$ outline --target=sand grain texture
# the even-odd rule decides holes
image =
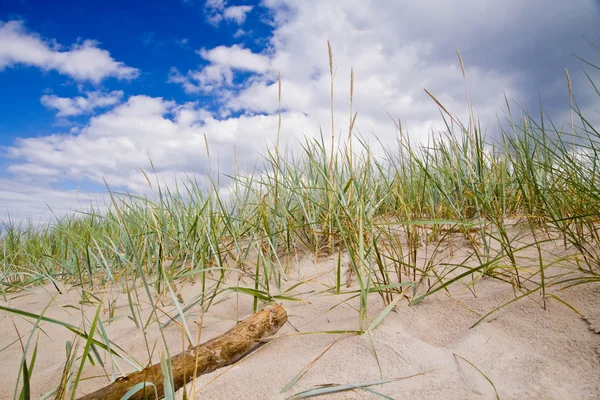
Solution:
[[[357,299],[341,302],[349,296],[334,296],[330,291],[336,258],[326,258],[315,264],[311,256],[300,259],[287,285],[312,277],[318,277],[301,286],[305,302],[284,301],[289,322],[280,329],[277,338],[233,365],[199,377],[193,386],[187,385],[188,396],[193,387],[199,398],[215,400],[239,398],[252,399],[284,399],[295,393],[324,384],[357,383],[406,376],[432,370],[424,375],[372,388],[393,398],[430,399],[494,399],[495,393],[489,382],[469,364],[455,355],[470,361],[491,379],[502,399],[592,399],[600,397],[600,335],[594,331],[597,327],[597,308],[600,303],[600,285],[594,284],[570,288],[557,294],[586,316],[587,320],[552,298],[547,299],[547,310],[542,309],[540,294],[535,294],[503,308],[475,327],[470,328],[482,315],[513,297],[512,287],[484,277],[476,285],[476,297],[466,288],[456,286],[451,288],[452,298],[440,291],[412,308],[402,301],[370,335],[347,335],[330,348],[287,393],[279,392],[341,335],[327,334],[296,335],[296,329],[301,332],[357,329]],[[62,327],[44,322],[38,337],[39,349],[32,380],[33,398],[38,398],[58,384],[65,361],[65,341],[74,339],[72,334]],[[46,315],[78,326],[83,313],[68,306],[79,303],[81,289],[64,287],[61,295],[50,285],[16,295],[4,305],[38,313],[55,297]],[[0,316],[0,343],[3,375],[0,379],[0,398],[13,398],[14,385],[22,353],[11,318],[25,341],[32,323],[3,312]],[[164,351],[158,330],[150,326],[145,340],[130,318],[124,317],[104,325],[109,337],[140,362],[148,363],[148,348],[153,349],[151,362],[157,362]],[[252,313],[250,296],[231,294],[228,298],[215,304],[202,319],[202,341],[212,338],[231,328],[237,320]],[[84,369],[84,378],[78,390],[79,396],[107,385],[111,380],[98,366]],[[187,347],[180,328],[172,324],[163,330],[171,353],[176,354]],[[115,299],[116,313],[126,315],[128,311],[126,296],[116,288],[99,293],[106,303]],[[319,397],[329,399],[365,399],[378,397],[362,390]],[[370,296],[370,316],[373,320],[384,307],[380,297]],[[197,334],[199,317],[196,308],[188,313],[188,326]],[[189,284],[182,289],[183,299],[191,299],[198,285]],[[95,305],[80,305],[85,315],[93,316]],[[120,360],[122,373],[131,372],[131,366]],[[105,357],[107,371],[111,371],[110,360]],[[173,312],[173,307],[165,306],[163,310]]]

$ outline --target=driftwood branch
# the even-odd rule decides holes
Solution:
[[[262,339],[272,335],[279,330],[287,320],[287,314],[284,308],[278,304],[266,308],[240,322],[227,332],[207,342],[192,348],[171,358],[174,389],[177,390],[197,376],[208,373],[235,362],[257,346]],[[164,383],[160,363],[158,363],[139,371],[120,378],[107,386],[83,397],[78,400],[118,400],[129,390],[136,385],[144,382],[148,383],[134,394],[130,399],[156,399],[155,388],[159,398],[164,397]]]

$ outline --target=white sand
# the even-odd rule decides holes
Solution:
[[[541,294],[537,293],[505,307],[474,328],[469,327],[487,312],[514,297],[512,287],[489,278],[480,280],[475,287],[477,297],[464,287],[453,286],[453,299],[440,291],[416,306],[408,307],[404,299],[370,335],[344,337],[331,347],[286,394],[279,391],[341,336],[330,334],[295,335],[294,327],[301,332],[314,332],[330,330],[356,330],[358,326],[357,300],[341,302],[350,296],[334,296],[328,289],[333,283],[336,258],[326,258],[315,264],[309,255],[298,262],[299,279],[318,278],[297,288],[305,302],[283,301],[291,322],[281,329],[279,337],[234,365],[201,377],[196,381],[197,399],[282,399],[300,391],[324,384],[358,383],[405,376],[427,371],[425,375],[370,388],[393,398],[429,399],[494,399],[495,394],[491,384],[475,369],[456,355],[468,360],[489,377],[502,399],[591,399],[600,397],[600,284],[581,286],[553,293],[569,303],[583,314],[584,318],[552,298],[547,299],[547,310],[541,309]],[[44,322],[38,336],[38,354],[33,373],[32,398],[38,398],[58,385],[65,361],[65,342],[73,339],[73,334],[63,327]],[[8,302],[0,301],[2,305],[38,313],[54,298],[45,315],[79,326],[83,314],[71,306],[81,307],[81,288],[61,287],[64,293],[59,295],[51,284],[31,291],[13,294]],[[119,286],[96,294],[103,297],[103,319],[108,318],[108,303],[116,298],[118,320],[104,326],[110,338],[141,363],[149,362],[146,341],[131,319],[126,295]],[[0,378],[0,398],[12,398],[22,353],[13,321],[25,342],[33,322],[0,311],[0,344],[3,374]],[[227,299],[214,305],[203,318],[202,342],[221,333],[252,312],[252,302],[249,296],[232,294]],[[78,397],[110,383],[99,367],[85,367],[83,376],[96,378],[83,381],[78,390]],[[164,332],[172,354],[182,350],[182,331],[172,323]],[[156,326],[148,329],[147,342],[156,363],[163,348]],[[354,399],[381,398],[363,391],[348,392],[320,397],[331,399]],[[385,306],[377,295],[371,295],[369,315],[373,320]],[[181,291],[184,301],[189,301],[198,293],[200,285],[187,284]],[[187,319],[192,335],[198,333],[197,305]],[[90,319],[95,311],[95,305],[86,305],[83,312]],[[149,310],[147,295],[140,289],[140,300]],[[133,370],[126,362],[119,361],[125,373]],[[173,305],[161,309],[176,315]],[[298,280],[289,279],[287,287]]]

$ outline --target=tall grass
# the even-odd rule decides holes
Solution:
[[[297,153],[280,153],[278,127],[276,152],[267,152],[259,172],[247,175],[236,173],[229,178],[230,197],[224,198],[218,182],[189,180],[172,189],[150,184],[154,195],[146,197],[111,192],[113,204],[105,213],[94,210],[43,226],[24,226],[7,221],[0,239],[1,289],[3,295],[47,282],[65,282],[89,291],[120,283],[126,290],[133,322],[143,331],[152,323],[166,326],[154,307],[150,315],[143,315],[137,299],[144,296],[154,305],[154,293],[172,296],[188,342],[194,342],[183,315],[198,303],[205,313],[224,290],[250,295],[256,310],[262,300],[293,299],[293,289],[283,289],[282,281],[288,280],[290,255],[311,254],[317,257],[333,256],[334,293],[359,297],[358,332],[372,331],[404,295],[415,305],[433,294],[465,282],[475,292],[478,279],[491,278],[514,287],[514,300],[537,293],[546,301],[548,287],[600,282],[600,135],[575,102],[567,72],[572,125],[559,129],[540,106],[539,116],[522,111],[516,116],[507,99],[507,117],[500,121],[495,141],[485,136],[466,95],[470,114],[465,125],[430,92],[426,92],[440,110],[445,129],[434,133],[427,144],[413,145],[399,120],[396,147],[384,146],[383,157],[352,132],[357,116],[352,114],[354,74],[351,70],[349,141],[336,140],[332,117],[332,149],[327,148],[324,138],[303,140]],[[100,344],[110,350],[112,345],[97,314],[87,333],[64,323],[86,341],[77,373],[63,379],[61,392],[70,378],[76,388],[86,357]],[[564,258],[569,273],[547,273],[554,260],[543,260],[541,249],[546,240],[560,238],[571,253]],[[178,302],[175,281],[192,280],[201,282],[200,294],[183,306]],[[388,307],[371,321],[368,314],[368,298],[375,293]],[[522,267],[517,260],[522,251],[534,248],[539,255],[535,269]],[[346,289],[340,253],[347,253],[349,273],[358,282],[358,290]],[[457,237],[470,245],[460,260],[445,251]],[[251,287],[231,285],[226,278],[233,271],[252,279]],[[21,388],[26,392],[33,362],[28,365],[24,356]],[[330,68],[333,94],[333,55],[328,43]],[[2,307],[6,311],[25,316],[21,311]],[[466,82],[465,68],[459,53],[459,59]],[[596,83],[586,74],[593,89]],[[72,372],[75,360],[69,357]]]

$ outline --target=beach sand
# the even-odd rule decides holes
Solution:
[[[479,279],[474,288],[461,284],[453,285],[449,294],[441,290],[413,307],[404,298],[371,333],[362,335],[319,333],[326,331],[358,330],[358,298],[333,293],[337,256],[330,256],[316,260],[310,255],[302,255],[292,263],[284,287],[303,281],[292,293],[304,301],[282,301],[290,320],[278,333],[276,338],[233,365],[199,377],[187,390],[195,390],[197,399],[284,399],[300,391],[327,384],[352,384],[421,374],[414,377],[369,388],[392,398],[431,399],[495,399],[496,395],[489,378],[501,399],[596,399],[600,397],[600,283],[584,285],[562,290],[556,287],[548,288],[545,311],[539,291],[500,309],[475,327],[470,327],[488,312],[514,298],[513,286],[491,278]],[[123,283],[91,292],[102,301],[101,315],[108,337],[141,364],[158,362],[165,346],[155,323],[150,325],[145,336],[133,321]],[[83,288],[59,284],[61,295],[51,283],[44,286],[8,295],[8,301],[0,300],[1,305],[48,316],[80,327],[83,315],[91,321],[99,303],[90,296],[91,304],[81,304]],[[43,321],[32,340],[39,343],[32,379],[32,398],[39,398],[59,384],[66,359],[66,341],[74,342],[74,335],[64,327]],[[0,377],[0,399],[12,398],[22,355],[17,330],[25,344],[34,321],[0,311],[0,352],[3,373]],[[219,297],[202,319],[201,342],[224,332],[252,312],[252,297],[230,292]],[[86,364],[77,393],[78,397],[109,384],[113,366],[105,352],[100,351],[109,376],[103,376],[103,368]],[[172,355],[188,347],[181,328],[172,323],[163,330],[165,340]],[[330,399],[356,399],[381,398],[362,389],[319,397]],[[195,305],[186,314],[187,325],[194,339],[198,335],[200,323],[199,305]],[[180,293],[185,306],[201,291],[198,282],[180,283]],[[368,325],[386,307],[376,293],[369,297]],[[137,299],[143,310],[140,318],[142,325],[149,318],[150,301],[142,288]],[[177,310],[168,297],[165,304],[158,303],[161,321],[168,321],[166,314],[177,317]],[[285,394],[280,391],[305,368],[307,372]],[[121,371],[125,373],[135,370],[127,361],[119,360]],[[110,303],[116,319],[108,323]],[[579,314],[552,296],[560,298],[576,309]],[[251,287],[252,281],[247,277],[240,285]],[[86,342],[80,339],[80,353]],[[115,378],[121,374],[114,369]]]

